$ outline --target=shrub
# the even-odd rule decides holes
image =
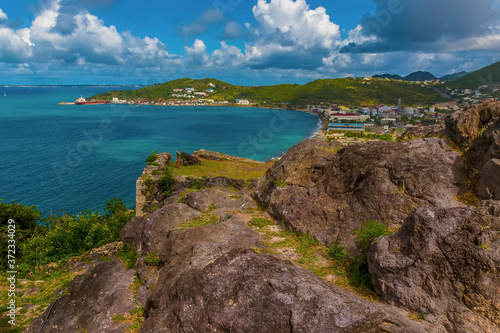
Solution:
[[[2,198],[0,201],[0,225],[4,226],[8,225],[8,220],[13,219],[16,223],[16,227],[20,229],[30,229],[35,227],[37,222],[41,218],[41,213],[36,207],[32,206],[25,206],[19,203],[15,203],[13,200],[11,203],[4,203]]]
[[[175,180],[170,167],[169,166],[165,166],[162,170],[162,175],[160,178],[159,182],[160,192],[161,190],[163,196],[168,197],[172,195],[175,190]]]
[[[381,236],[390,235],[391,233],[388,228],[377,221],[373,220],[368,221],[370,222],[363,223],[361,228],[353,230],[352,233],[358,236],[356,239],[360,241],[360,245],[361,251],[365,253],[368,251],[369,247],[375,239]]]
[[[153,165],[153,163],[155,163],[158,157],[158,154],[157,156],[156,151],[152,151],[152,154],[147,157],[146,159],[147,165]]]
[[[155,255],[151,253],[148,253],[145,258],[145,264],[149,266],[159,266],[162,262],[159,254]]]
[[[136,261],[138,257],[138,254],[135,249],[132,248],[126,245],[125,244],[119,252],[118,250],[117,256],[121,258],[123,262],[123,266],[128,269],[130,269],[134,268]]]
[[[31,236],[24,243],[19,245],[22,252],[22,256],[17,258],[21,268],[21,275],[26,274],[27,271],[36,272],[37,267],[50,263],[68,259],[69,257],[80,255],[86,251],[118,240],[119,233],[123,226],[131,219],[133,212],[128,212],[121,199],[111,199],[106,205],[107,214],[102,216],[98,213],[94,213],[87,211],[79,214],[75,216],[67,214],[60,216],[52,216],[44,220],[44,225],[39,225],[29,230]]]
[[[190,188],[194,189],[198,189],[198,190],[202,188],[203,182],[203,180],[201,179],[195,179],[191,187]]]
[[[336,239],[328,248],[327,250],[327,254],[330,258],[331,260],[343,263],[347,260],[348,256],[346,252],[344,247],[340,246],[340,242]]]
[[[369,222],[363,224],[361,228],[353,230],[352,233],[357,235],[357,238],[360,242],[361,253],[354,257],[349,257],[349,251],[340,245],[338,240],[334,241],[327,250],[327,254],[330,259],[340,265],[346,270],[348,278],[353,285],[373,290],[373,288],[367,262],[366,254],[372,242],[380,236],[392,234],[388,231],[387,227],[374,220],[370,220]]]

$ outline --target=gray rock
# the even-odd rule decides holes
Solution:
[[[126,244],[137,249],[143,256],[149,253],[159,253],[169,231],[179,224],[200,215],[199,212],[184,204],[174,203],[163,207],[157,210],[146,217],[135,217],[120,231],[120,239]]]
[[[491,159],[486,163],[482,169],[481,175],[475,187],[477,195],[479,198],[487,200],[490,199],[500,200],[500,159]]]
[[[201,162],[198,157],[190,155],[185,152],[183,152],[181,153],[182,161],[182,165],[184,165],[185,166],[198,164],[201,165]]]
[[[211,151],[203,149],[201,149],[194,152],[193,155],[194,156],[205,159],[210,160],[234,161],[247,162],[262,164],[263,162],[240,157],[226,154],[218,152]]]
[[[491,215],[496,217],[500,217],[500,200],[485,200],[481,202],[481,213],[485,215]]]
[[[475,140],[480,130],[492,120],[496,118],[500,117],[500,102],[496,100],[487,100],[480,104],[472,106],[462,111],[456,112],[452,114],[445,119],[446,129],[446,134],[457,144],[462,147],[467,147]]]
[[[445,128],[444,124],[434,124],[436,125],[422,126],[416,126],[408,128],[402,135],[402,139],[417,139],[435,137],[445,137]]]
[[[42,332],[59,332],[63,333],[83,331],[101,333],[123,333],[128,325],[121,322],[112,321],[112,317],[118,315],[126,315],[136,307],[133,298],[133,291],[127,287],[133,282],[134,271],[123,268],[121,260],[115,258],[114,262],[97,262],[94,267],[89,273],[78,276],[68,285],[68,294],[64,295],[56,302],[44,327]],[[30,333],[38,333],[48,312],[48,308],[41,317],[36,318],[25,332]]]
[[[151,292],[146,304],[146,317],[141,332],[284,332],[427,332],[433,330],[422,323],[413,322],[403,315],[386,306],[371,303],[340,289],[289,261],[282,260],[268,254],[258,254],[250,248],[263,247],[258,236],[246,227],[242,219],[237,216],[223,223],[181,231],[171,232],[162,252],[162,259],[166,264],[161,269],[156,288]]]
[[[190,207],[199,211],[203,211],[209,209],[210,206],[215,207],[218,209],[222,209],[232,211],[245,211],[250,208],[256,208],[257,206],[251,198],[247,196],[236,196],[232,198],[233,193],[229,192],[230,193],[214,188],[204,190],[190,193],[184,197],[184,202]]]
[[[500,332],[500,241],[500,219],[479,213],[476,209],[470,208],[439,209],[435,208],[418,208],[405,222],[397,233],[380,239],[371,246],[368,255],[369,268],[376,292],[382,296],[382,300],[391,304],[405,307],[418,313],[425,313],[426,318],[434,316],[433,320],[446,326],[450,332]]]
[[[475,169],[481,172],[483,168],[489,160],[494,159],[500,159],[500,118],[498,118],[491,122],[481,135],[478,135],[477,139],[474,141],[466,153],[467,159]]]
[[[361,227],[362,223],[373,219],[382,222],[387,222],[390,228],[397,228],[415,208],[429,205],[446,208],[464,206],[454,199],[466,186],[459,172],[460,156],[451,150],[446,140],[431,138],[396,143],[390,142],[370,142],[365,144],[348,146],[335,153],[331,144],[317,140],[308,140],[294,147],[261,178],[255,192],[256,197],[262,205],[279,220],[283,220],[288,227],[297,231],[308,232],[320,241],[328,245],[336,239],[353,251],[357,249],[355,237],[350,231]]]

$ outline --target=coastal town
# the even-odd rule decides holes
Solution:
[[[319,82],[320,87],[329,89],[331,95],[327,92],[308,100],[292,100],[288,89],[296,89],[298,85],[291,85],[270,91],[268,87],[251,86],[241,87],[214,79],[193,80],[189,79],[180,79],[150,86],[134,91],[113,91],[106,94],[96,96],[97,100],[86,100],[81,97],[74,104],[108,104],[130,105],[135,107],[150,106],[217,106],[274,108],[311,112],[319,116],[323,123],[322,129],[316,133],[316,137],[329,141],[335,140],[347,144],[363,142],[370,140],[396,140],[406,128],[443,123],[447,115],[488,99],[498,97],[498,87],[494,84],[483,84],[473,89],[459,89],[447,86],[447,81],[440,79],[430,79],[423,81],[409,81],[402,78],[375,77],[350,78]],[[364,99],[360,98],[341,98],[337,103],[335,95],[341,88],[347,95],[350,88],[360,92],[372,90],[372,95],[381,97]],[[394,91],[389,98],[384,95],[383,89],[390,89]],[[311,89],[307,84],[298,89]],[[434,96],[426,101],[421,96]],[[417,78],[422,77],[423,73],[414,73]],[[379,103],[384,100],[387,104]]]

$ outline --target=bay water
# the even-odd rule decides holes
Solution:
[[[228,107],[183,107],[115,105],[57,105],[61,101],[72,102],[81,95],[88,96],[115,89],[137,89],[133,87],[112,87],[94,86],[12,87],[0,86],[0,198],[7,202],[14,200],[26,205],[33,205],[42,211],[43,216],[65,212],[74,214],[87,210],[101,211],[110,198],[122,198],[129,209],[135,205],[135,183],[146,163],[145,159],[152,151],[169,152],[175,156],[175,150],[191,153],[195,150],[206,149],[263,161],[280,156],[294,145],[314,134],[320,125],[318,117],[306,112],[252,108]]]

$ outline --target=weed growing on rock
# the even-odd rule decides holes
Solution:
[[[268,219],[264,218],[260,218],[256,217],[251,220],[250,225],[256,227],[261,228],[266,226],[274,224]]]
[[[186,229],[198,227],[206,225],[216,225],[218,221],[218,217],[212,214],[212,211],[217,207],[213,204],[211,204],[208,210],[204,211],[201,216],[196,217],[192,219],[182,223],[178,226],[177,225],[176,230],[184,230]]]
[[[155,165],[152,163],[155,163],[158,158],[158,154],[157,156],[156,151],[152,151],[152,154],[147,157],[146,159],[147,165]]]
[[[348,255],[347,255],[344,247],[340,246],[340,242],[336,239],[328,248],[326,253],[331,260],[341,263],[345,263],[348,259]]]
[[[270,179],[269,182],[275,185],[275,187],[284,187],[286,185],[284,181],[278,181],[274,179]]]
[[[356,229],[351,231],[358,236],[357,239],[360,243],[361,253],[357,256],[353,257],[349,257],[349,252],[342,247],[337,240],[329,246],[326,252],[329,258],[340,266],[351,284],[363,288],[367,288],[373,291],[373,288],[366,258],[366,254],[370,246],[374,242],[376,242],[379,237],[392,234],[391,233],[386,226],[374,220],[370,220],[369,222],[364,223],[360,229]]]
[[[116,253],[118,257],[122,258],[124,268],[130,269],[134,268],[136,261],[138,257],[138,254],[135,249],[132,248],[126,245],[124,245],[120,251]]]
[[[366,253],[371,245],[378,237],[383,236],[391,235],[391,233],[386,226],[377,221],[373,220],[369,220],[369,222],[363,223],[361,228],[353,230],[352,233],[358,236],[357,238],[360,242],[360,247],[362,251]]]
[[[185,203],[184,200],[184,199],[187,194],[199,191],[198,189],[190,188],[189,188],[184,191],[184,192],[179,195],[178,203]]]
[[[162,170],[162,174],[159,181],[159,186],[163,196],[168,197],[172,195],[175,190],[175,180],[170,167],[169,166],[165,166]]]
[[[145,258],[145,264],[149,266],[160,266],[160,265],[162,262],[159,254],[155,255],[151,253],[148,253]]]
[[[197,189],[197,190],[201,189],[203,184],[203,180],[201,179],[194,179],[194,180],[193,184],[189,187],[192,189]]]

